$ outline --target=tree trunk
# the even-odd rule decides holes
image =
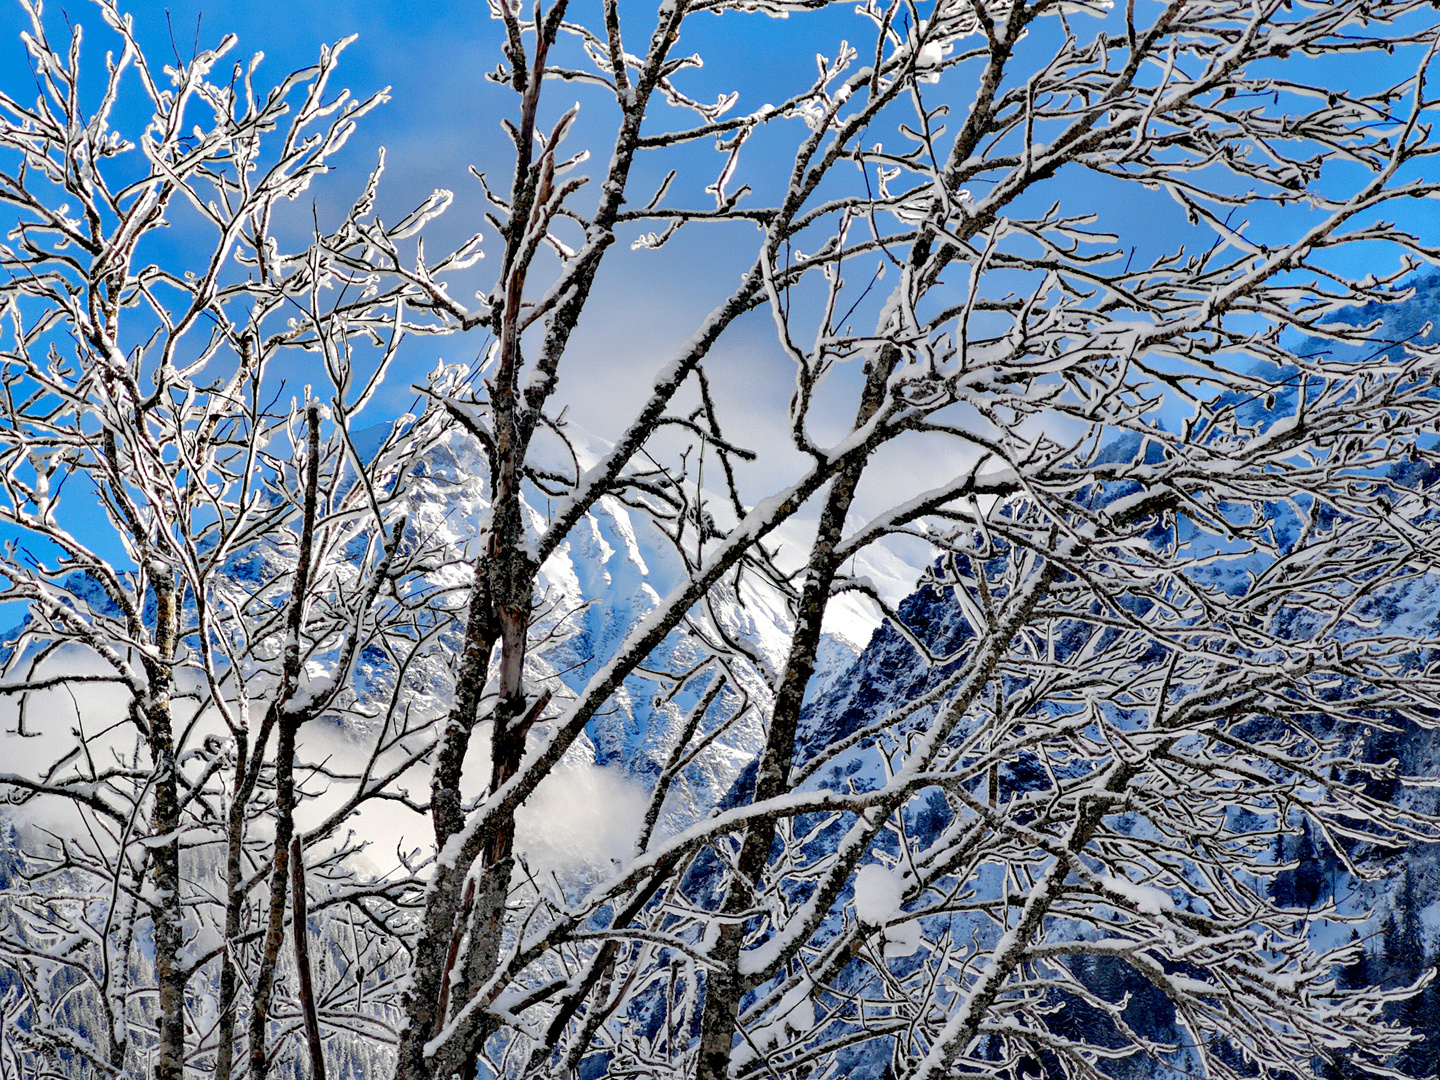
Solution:
[[[846,518],[868,459],[858,454],[836,474],[826,497],[808,563],[790,653],[776,689],[776,699],[758,767],[752,803],[775,798],[788,790],[800,714],[807,688],[814,671],[824,615],[837,569],[837,552]],[[746,924],[734,918],[722,922],[719,937],[710,955],[722,966],[706,972],[696,1068],[696,1080],[726,1080],[740,1001],[748,988],[739,973],[738,961]],[[744,834],[734,876],[729,881],[720,911],[735,917],[752,907],[753,890],[760,884],[776,834],[776,823],[768,818],[751,825]],[[891,349],[872,364],[856,418],[857,429],[869,421],[883,404],[888,375],[896,363]]]
[[[187,979],[181,961],[183,914],[181,891],[179,827],[180,819],[176,766],[168,694],[159,697],[148,711],[151,750],[156,774],[152,835],[166,839],[152,848],[153,872],[157,898],[152,910],[159,1006],[159,1046],[153,1080],[183,1080],[185,1051],[185,991]]]
[[[239,984],[234,951],[238,946],[244,902],[241,886],[245,815],[249,786],[246,782],[247,739],[243,730],[237,734],[236,751],[236,776],[233,798],[227,820],[226,902],[225,942],[219,986],[219,1017],[214,1080],[229,1080],[233,1069],[236,1014]]]
[[[308,923],[303,854],[299,837],[293,837],[290,848],[290,859],[292,874],[292,926],[299,993],[313,1080],[326,1080],[322,1039],[312,979],[312,973],[308,949]]]
[[[268,919],[260,966],[254,985],[249,1030],[250,1080],[264,1080],[268,1070],[267,1029],[279,956],[283,946],[287,893],[290,873],[289,864],[295,797],[293,767],[297,726],[288,718],[281,718],[277,743],[276,772],[276,824]]]
[[[824,615],[836,569],[836,548],[866,459],[858,457],[836,477],[827,496],[808,567],[790,653],[778,687],[772,717],[758,767],[753,801],[757,803],[783,794],[788,788],[800,713],[808,683],[813,674]],[[696,1070],[697,1080],[726,1080],[740,1001],[747,989],[737,967],[746,925],[736,918],[722,922],[719,939],[710,955],[723,967],[706,971]],[[726,916],[737,916],[752,906],[753,890],[761,881],[776,834],[775,822],[768,819],[752,824],[744,834],[735,874],[728,885],[721,909]]]

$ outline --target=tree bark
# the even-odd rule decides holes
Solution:
[[[249,1025],[250,1080],[263,1080],[268,1072],[267,1029],[279,957],[283,944],[289,869],[290,846],[293,833],[294,785],[293,766],[297,725],[282,719],[277,742],[276,779],[276,825],[268,918],[261,959],[252,994],[252,1008]]]
[[[292,876],[292,929],[300,1000],[310,1061],[312,1080],[326,1080],[321,1030],[319,1024],[308,946],[308,920],[303,855],[299,836],[291,840],[290,857]]]
[[[243,730],[236,735],[236,779],[227,824],[226,882],[227,886],[225,941],[219,985],[219,1016],[214,1080],[230,1080],[234,1061],[234,1047],[239,983],[234,950],[240,937],[244,898],[241,889],[242,864],[246,805],[248,801],[246,770],[248,742]]]
[[[309,715],[308,708],[290,711],[299,687],[302,664],[300,637],[305,621],[305,603],[308,591],[319,506],[320,419],[318,402],[312,400],[307,407],[307,460],[298,556],[288,607],[281,683],[267,713],[257,751],[262,754],[270,726],[277,726],[275,831],[268,920],[260,968],[254,984],[249,1030],[250,1080],[263,1080],[268,1070],[266,1035],[278,961],[283,944],[295,797],[294,767],[296,740],[300,728]],[[258,773],[259,759],[251,768]]]
[[[181,960],[183,913],[181,890],[179,829],[180,819],[176,762],[168,693],[158,698],[147,712],[151,732],[150,743],[156,775],[152,835],[167,838],[152,849],[153,871],[157,897],[153,910],[153,927],[159,1007],[159,1044],[154,1080],[183,1080],[185,1051],[185,991],[187,980]]]
[[[772,715],[758,765],[753,802],[776,798],[788,790],[799,720],[807,687],[814,672],[822,626],[839,560],[838,552],[845,521],[869,457],[857,454],[836,474],[827,493],[808,562],[787,663],[777,685]],[[696,1062],[696,1080],[726,1080],[740,1001],[749,988],[737,970],[745,924],[736,917],[749,909],[768,862],[777,827],[774,819],[765,819],[746,828],[734,875],[728,884],[720,911],[731,918],[722,921],[719,937],[711,954],[721,967],[707,971]],[[883,404],[889,375],[896,362],[895,349],[886,349],[873,361],[855,420],[857,429],[870,421]]]

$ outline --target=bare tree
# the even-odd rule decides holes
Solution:
[[[416,883],[409,877],[347,884],[345,825],[367,799],[403,799],[393,780],[429,752],[426,676],[451,603],[434,576],[446,554],[405,522],[414,464],[444,432],[432,416],[403,420],[357,444],[351,418],[374,392],[408,330],[401,291],[348,281],[307,226],[294,253],[279,244],[280,209],[303,193],[383,94],[360,101],[327,88],[344,42],[273,90],[258,95],[244,65],[222,83],[210,78],[235,39],[160,73],[147,64],[126,17],[108,3],[98,10],[121,44],[97,112],[80,112],[79,28],[66,56],[52,48],[37,4],[26,39],[40,92],[33,106],[5,98],[2,140],[15,165],[0,181],[18,219],[5,258],[4,519],[35,539],[5,557],[6,598],[27,603],[31,619],[14,645],[5,693],[19,702],[17,736],[41,735],[32,768],[4,777],[16,800],[68,802],[72,814],[20,871],[37,888],[15,895],[10,949],[25,978],[24,1045],[63,1047],[70,1072],[137,1070],[177,1080],[202,1060],[227,1077],[235,1066],[237,1017],[247,1017],[249,1074],[264,1075],[284,929],[295,808],[305,779],[341,781],[346,795],[306,831],[317,872],[334,887],[322,904],[358,907],[392,947],[390,923]],[[300,732],[322,715],[368,734],[368,748],[350,773],[297,757]],[[192,271],[148,262],[146,238],[174,222],[208,246]],[[300,350],[315,356],[314,376],[330,395],[288,399],[277,364]],[[110,124],[130,82],[145,96],[154,120],[132,143]],[[67,692],[75,703],[71,741],[27,729],[27,710],[54,711]],[[339,228],[370,214],[379,170]],[[137,158],[142,172],[108,171]]]
[[[571,1075],[596,1054],[616,1076],[832,1076],[866,1062],[895,1076],[1103,1076],[1122,1057],[1211,1076],[1315,1075],[1328,1061],[1383,1069],[1410,1037],[1382,1014],[1405,990],[1343,991],[1330,974],[1354,952],[1312,944],[1314,928],[1354,912],[1284,910],[1269,895],[1276,836],[1307,825],[1361,878],[1366,847],[1435,838],[1437,821],[1375,792],[1396,771],[1365,752],[1369,733],[1434,723],[1438,699],[1427,626],[1396,627],[1391,613],[1432,584],[1435,521],[1425,468],[1440,412],[1432,348],[1373,340],[1346,308],[1405,299],[1404,278],[1436,251],[1378,215],[1391,201],[1440,194],[1417,170],[1433,152],[1425,78],[1438,38],[1420,2],[1087,4],[950,2],[858,8],[855,32],[781,103],[738,114],[688,95],[678,42],[691,16],[804,15],[813,2],[661,3],[639,53],[613,0],[586,15],[560,1],[532,13],[498,2],[515,171],[500,192],[480,178],[501,252],[474,308],[465,301],[484,233],[433,261],[418,240],[453,197],[441,191],[391,227],[375,215],[379,170],[336,225],[286,215],[373,104],[326,89],[340,49],[258,96],[251,65],[211,80],[231,40],[155,77],[119,10],[99,7],[122,46],[98,112],[79,105],[79,32],[62,56],[34,6],[27,40],[42,94],[34,108],[3,98],[1,195],[15,209],[0,438],[7,520],[35,538],[6,560],[7,596],[30,605],[6,686],[25,735],[30,704],[73,694],[76,725],[38,770],[3,777],[14,803],[68,806],[66,822],[26,852],[3,946],[21,985],[6,1052],[66,1073],[265,1075],[274,1064],[354,1051],[354,1034],[393,1049],[363,1065],[402,1078]],[[587,451],[557,405],[602,268],[626,236],[640,257],[686,230],[759,229],[754,261],[667,363],[615,441]],[[666,718],[633,851],[598,880],[545,880],[517,856],[517,815],[582,747],[599,716],[648,696]],[[632,516],[678,569],[670,591],[561,678],[569,621],[546,577],[603,514]],[[747,485],[748,450],[725,436],[717,343],[750,313],[768,316],[796,383],[783,433],[801,465],[773,492]],[[822,741],[814,731],[837,689],[806,711],[831,601],[849,591],[876,602],[922,689]],[[358,426],[407,335],[477,334],[482,360],[436,368],[413,411],[368,440]],[[928,545],[933,618],[917,626],[852,566],[870,547],[898,538]],[[427,852],[398,851],[394,874],[365,874],[344,834],[376,802],[428,817]],[[1135,188],[1171,198],[1192,223],[1184,246],[1167,251],[1084,201]],[[573,142],[578,108],[550,101],[555,82],[583,85],[617,122],[595,187]],[[1126,968],[1170,1003],[1166,1025],[1141,1023],[1082,975],[1095,957]],[[753,760],[727,796],[667,817],[679,786],[723,747]],[[876,463],[949,457],[959,473],[873,507]],[[143,237],[167,223],[206,238],[191,273],[145,263]],[[747,596],[787,604],[786,647],[769,656],[737,629]],[[427,529],[426,501],[480,482],[474,528]],[[1395,84],[1341,94],[1336,74],[1397,53],[1414,63]],[[133,144],[111,129],[110,113],[135,82],[155,117]],[[325,393],[287,389],[276,358],[304,355]],[[333,764],[322,752],[321,724],[350,732],[358,764]],[[785,160],[749,147],[761,128],[796,136]],[[638,161],[667,170],[658,191],[630,191]],[[717,170],[695,178],[693,144],[714,139]],[[1394,267],[1362,278],[1344,269],[1358,253]],[[310,921],[335,965],[312,965]],[[114,717],[88,683],[120,690]],[[670,204],[701,186],[714,205]],[[776,545],[804,521],[805,546]],[[441,461],[471,472],[437,483]]]

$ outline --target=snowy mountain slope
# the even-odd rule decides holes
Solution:
[[[612,657],[628,632],[680,584],[685,570],[677,551],[649,519],[607,496],[582,520],[539,571],[538,613],[526,675],[536,694],[548,690],[561,705]],[[567,755],[566,768],[543,784],[519,822],[523,849],[526,832],[554,834],[560,800],[552,793],[563,785],[584,801],[624,803],[632,832],[638,825],[636,785],[626,792],[626,778],[648,781],[663,767],[683,720],[704,694],[705,682],[679,690],[663,678],[632,675]],[[749,715],[716,740],[676,779],[660,822],[661,834],[682,828],[707,813],[730,787],[759,744],[759,720],[770,698],[770,674],[785,658],[790,618],[781,595],[746,578],[739,596],[720,588],[707,614],[756,654],[759,665],[738,658],[729,668],[753,707]],[[472,550],[487,522],[486,462],[479,448],[466,437],[454,434],[431,454],[409,509],[412,527],[430,533],[459,556]],[[705,654],[689,628],[674,631],[644,666],[651,671],[685,671]],[[734,705],[720,702],[701,734],[728,719]],[[543,507],[527,506],[531,528],[538,532],[548,525]],[[488,775],[488,769],[471,766],[466,775],[477,778]],[[617,815],[600,806],[596,814],[612,821]],[[452,574],[464,575],[464,559],[458,558]]]
[[[517,816],[518,846],[532,870],[595,877],[609,858],[628,854],[644,805],[644,786],[666,761],[687,713],[701,698],[705,686],[679,688],[664,676],[641,673],[632,677]],[[965,662],[925,663],[913,643],[919,638],[933,655],[958,655],[971,637],[966,617],[944,583],[930,577],[898,605],[906,631],[887,624],[866,635],[863,613],[840,621],[849,634],[827,634],[804,710],[798,766],[806,769],[822,752],[834,754],[810,782],[861,791],[884,780],[876,740],[904,735],[907,710]],[[612,656],[628,631],[684,579],[683,563],[652,523],[614,499],[605,499],[591,512],[542,569],[535,648],[526,675],[535,692],[548,690],[563,704]],[[718,590],[708,617],[755,652],[756,662],[736,660],[732,674],[753,707],[743,722],[726,731],[681,775],[666,804],[660,835],[680,831],[726,801],[754,765],[773,676],[788,646],[789,616],[779,594],[747,581],[738,594]],[[467,556],[484,533],[487,511],[484,456],[468,439],[448,438],[427,458],[409,509],[409,525],[454,553],[454,563],[437,574],[462,588]],[[1362,930],[1388,942],[1386,923],[1415,922],[1433,934],[1440,853],[1421,850],[1404,859],[1404,879],[1362,888],[1332,872],[1284,884],[1307,894],[1309,904],[1344,893],[1350,912],[1377,901],[1381,909]],[[1369,615],[1392,629],[1419,634],[1440,627],[1440,595],[1418,580],[1414,588],[1380,596]],[[868,924],[900,916],[900,879],[880,862],[868,860],[860,870],[851,907]],[[1376,737],[1374,754],[1399,756],[1408,771],[1433,775],[1440,741],[1428,732],[1397,742]],[[684,671],[704,653],[692,629],[675,631],[646,665],[653,671]],[[918,949],[921,928],[914,920],[894,926],[883,955],[902,959]],[[1033,782],[1031,761],[1006,762],[996,778],[1001,799]],[[347,733],[318,727],[304,735],[307,756],[343,751]],[[422,706],[440,716],[450,697],[445,672],[437,669]],[[469,773],[477,785],[485,775],[486,738],[480,732]],[[938,827],[921,812],[912,817],[916,836],[923,840]],[[857,1059],[858,1076],[882,1075],[879,1060]],[[997,895],[1004,883],[976,878],[977,895]],[[1315,853],[1282,849],[1276,858],[1318,862]],[[536,529],[544,528],[546,513],[536,504],[526,508]],[[390,836],[397,828],[367,821],[364,832]],[[1366,859],[1403,865],[1392,853],[1369,851]],[[778,1008],[775,1015],[809,1026],[800,1013]],[[712,729],[726,719],[724,707],[706,725]],[[1095,979],[1122,979],[1114,971],[1096,971]],[[1223,591],[1228,582],[1219,574],[1213,584]],[[1240,562],[1225,572],[1244,574]]]
[[[644,792],[667,759],[687,714],[704,695],[705,680],[674,693],[674,684],[639,674],[629,679],[518,816],[519,846],[547,869],[586,871],[628,851],[644,811]],[[671,543],[649,519],[607,496],[584,519],[541,569],[535,639],[526,669],[534,694],[550,691],[557,708],[609,660],[628,632],[680,583],[686,571]],[[756,655],[757,664],[738,656],[728,668],[749,706],[747,714],[712,742],[674,781],[657,829],[660,837],[692,824],[721,801],[756,754],[771,693],[770,683],[788,651],[790,618],[783,596],[750,577],[742,579],[741,594],[718,588],[705,614]],[[485,455],[468,436],[453,432],[427,453],[409,488],[406,528],[448,555],[446,564],[432,574],[436,585],[462,594],[468,585],[469,561],[488,521],[487,474]],[[430,823],[398,804],[362,809],[354,831],[367,839],[373,870],[384,873],[396,850],[422,844]],[[220,591],[233,591],[237,611],[248,594],[285,579],[293,554],[261,543],[230,557]],[[301,757],[361,768],[370,732],[327,725],[308,725],[299,737]],[[848,635],[826,634],[812,696],[845,668],[858,650],[850,639],[868,634],[874,616],[852,604],[841,622]],[[43,740],[27,740],[26,760],[51,760],[50,744],[69,737],[70,702],[58,688],[29,698]],[[28,618],[5,635],[11,681],[30,675],[54,676],[79,662],[56,656],[32,672],[30,662],[46,645],[27,636]],[[432,658],[408,704],[417,718],[443,716],[451,700],[450,672],[439,656]],[[684,626],[672,633],[645,665],[651,671],[687,670],[705,651]],[[470,750],[464,795],[475,798],[488,777],[489,737],[482,725]],[[393,673],[383,660],[361,656],[356,690],[380,698]],[[99,612],[114,608],[97,583],[79,573],[67,579],[67,589]],[[340,787],[300,807],[301,828],[323,819],[345,796]],[[727,693],[712,709],[698,737],[731,720],[739,699]],[[389,433],[389,424],[359,431],[353,440],[362,454],[373,453]],[[218,716],[201,716],[194,738],[226,737]],[[199,672],[180,671],[179,680],[188,693],[202,694]],[[418,768],[405,777],[412,792],[428,786],[428,772]],[[544,506],[528,506],[533,530],[546,527]],[[14,728],[15,697],[0,699],[0,712]],[[448,634],[448,648],[458,648],[458,626]],[[904,591],[904,583],[885,581],[891,593]],[[263,678],[249,689],[263,695]]]
[[[613,654],[631,628],[682,582],[685,571],[677,551],[652,521],[605,496],[540,570],[538,638],[544,643],[532,655],[528,677],[537,689],[550,689],[561,699],[578,691]],[[737,597],[729,584],[718,587],[704,615],[718,622],[728,636],[754,651],[759,664],[737,661],[732,668],[752,706],[746,719],[713,743],[678,777],[665,806],[659,834],[677,831],[703,816],[723,799],[758,751],[773,679],[787,655],[792,618],[781,594],[748,574]],[[679,733],[682,719],[704,694],[705,682],[672,695],[665,681],[632,675],[607,709],[587,726],[585,738],[570,753],[596,767],[647,780],[659,771]],[[416,527],[446,538],[447,546],[462,552],[479,537],[487,514],[485,457],[473,442],[457,434],[433,453],[423,482],[417,486],[410,517]],[[808,699],[820,698],[848,669],[880,621],[870,602],[843,596],[828,618]],[[860,561],[859,568],[887,599],[901,600],[914,587],[910,563],[882,549]],[[644,667],[651,670],[686,670],[704,654],[688,629],[674,631]],[[536,532],[548,524],[541,506],[526,506]],[[581,433],[575,439],[583,454],[600,450],[598,441]],[[795,542],[804,542],[804,524],[789,526]]]

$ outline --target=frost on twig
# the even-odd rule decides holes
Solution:
[[[1420,984],[1346,988],[1333,976],[1357,951],[1339,937],[1394,849],[1440,838],[1440,826],[1382,746],[1434,725],[1436,348],[1428,332],[1389,334],[1434,239],[1389,222],[1395,200],[1430,197],[1432,23],[1419,2],[1346,4],[845,3],[814,22],[827,39],[778,63],[785,96],[761,103],[739,56],[679,53],[702,14],[759,34],[753,14],[812,19],[810,0],[662,4],[639,25],[612,0],[586,11],[493,2],[511,167],[391,215],[381,189],[385,155],[340,211],[303,207],[382,94],[360,99],[331,85],[347,38],[270,90],[233,41],[154,69],[125,14],[105,0],[99,14],[115,45],[98,97],[76,90],[93,46],[26,6],[36,102],[0,97],[0,198],[12,216],[0,257],[0,519],[20,538],[0,555],[0,598],[26,606],[0,681],[0,705],[26,760],[0,775],[17,826],[0,945],[17,994],[0,1002],[0,1073],[250,1077],[293,1065],[415,1080],[481,1076],[1103,1076],[1125,1069],[1229,1077],[1396,1073],[1412,1041],[1395,1010]],[[631,268],[700,250],[712,305],[622,405],[602,442],[560,404],[643,361],[640,345],[607,358],[586,338],[603,303],[635,323],[668,297],[626,291]],[[1321,848],[1347,884],[1297,908],[1278,889],[1297,833]],[[408,373],[408,341],[442,334],[474,360]],[[847,671],[823,669],[857,609],[880,627]],[[151,263],[147,236],[185,229],[200,257]],[[484,199],[459,245],[436,249],[437,224]],[[906,551],[926,566],[915,591],[875,570]],[[1333,89],[1356,64],[1397,74],[1372,92]],[[376,413],[402,376],[417,383],[415,404],[399,418]],[[304,390],[281,381],[299,356],[318,374]]]

